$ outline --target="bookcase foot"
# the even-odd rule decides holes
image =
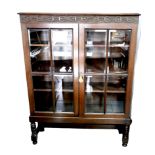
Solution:
[[[117,126],[117,127],[119,134],[123,134],[123,127],[124,126],[121,125]]]
[[[129,137],[129,131],[130,125],[125,125],[124,127],[122,139],[122,146],[126,147],[128,143]]]
[[[44,126],[42,124],[38,123],[37,131],[39,132],[43,132],[44,130]]]
[[[38,132],[36,127],[36,123],[35,122],[31,122],[31,139],[34,145],[37,144]]]

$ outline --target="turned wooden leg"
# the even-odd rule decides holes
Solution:
[[[123,134],[123,127],[124,126],[121,125],[117,126],[117,127],[119,134]]]
[[[122,144],[125,148],[127,146],[129,137],[129,131],[130,125],[125,125],[124,128],[122,140]]]
[[[44,130],[44,126],[42,124],[38,123],[38,132],[43,132]]]
[[[31,122],[31,130],[32,134],[31,135],[31,139],[33,143],[33,144],[37,144],[37,139],[38,131],[37,133],[36,123],[35,122]]]

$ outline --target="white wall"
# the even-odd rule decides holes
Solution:
[[[154,101],[155,75],[155,60],[154,41],[155,31],[153,30],[155,27],[154,17],[155,11],[153,0],[148,0],[144,2],[141,0],[79,0],[75,1],[71,0],[16,0],[12,1],[6,0],[0,5],[0,46],[1,44],[0,53],[0,74],[1,72],[0,81],[0,141],[1,145],[0,154],[28,154],[32,153],[38,155],[49,153],[58,154],[78,154],[104,154],[108,153],[109,155],[114,154],[138,154],[143,153],[151,154],[155,153],[154,146],[155,132],[154,117],[155,105]],[[85,130],[53,129],[48,129],[44,132],[39,134],[39,143],[35,146],[32,145],[30,139],[30,130],[28,117],[29,113],[28,101],[24,65],[24,61],[21,37],[21,34],[19,18],[17,14],[19,12],[83,12],[90,13],[88,12],[104,13],[108,12],[110,13],[137,12],[142,14],[140,18],[140,34],[135,71],[132,113],[133,124],[131,126],[129,146],[126,148],[121,147],[121,136],[114,130]]]

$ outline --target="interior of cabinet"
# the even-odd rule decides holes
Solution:
[[[73,59],[72,54],[73,56],[72,37],[72,29],[52,29],[28,29],[29,39],[30,52],[31,62],[32,75],[34,95],[35,105],[35,110],[38,111],[59,112],[73,112],[74,98],[73,91],[74,93],[73,78]]]
[[[124,113],[124,109],[126,88],[128,59],[128,55],[130,40],[130,30],[86,29],[85,32],[85,77],[84,81],[85,85],[85,105],[86,103],[85,110],[86,113]],[[73,62],[72,29],[58,29],[28,29],[29,37],[29,41],[31,62],[33,79],[33,85],[35,93],[35,100],[36,104],[44,104],[46,101],[46,97],[38,99],[37,98],[38,94],[46,92],[51,93],[51,95],[54,99],[50,98],[53,105],[54,110],[51,111],[58,112],[69,112],[73,111],[73,85],[74,81],[73,72]],[[40,111],[46,111],[46,108],[44,108]],[[47,94],[47,101],[49,98]],[[38,109],[36,105],[36,111]]]
[[[85,113],[105,113],[103,114],[111,113],[124,113],[126,90],[127,81],[128,77],[128,55],[129,51],[130,43],[131,30],[123,30],[117,29],[113,30],[107,29],[93,29],[85,28],[85,74]]]

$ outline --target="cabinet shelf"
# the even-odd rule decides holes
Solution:
[[[84,91],[87,93],[126,93],[126,91],[124,90],[108,90],[108,88],[105,92],[105,90],[96,90],[88,91]]]
[[[119,45],[116,44],[112,45],[107,45],[110,47],[116,47],[125,48],[129,48],[129,45]]]
[[[43,76],[47,75],[52,76],[52,74],[55,76],[72,76],[73,74],[73,72],[52,72],[54,73],[50,72],[32,72],[32,74],[31,72],[32,76]]]
[[[32,44],[28,45],[31,46],[34,47],[32,46],[37,47],[46,47],[50,45],[48,44]]]
[[[73,92],[73,90],[67,89],[62,89],[62,92]]]
[[[97,75],[106,76],[104,75],[111,76],[120,76],[118,75],[124,76],[128,76],[128,75],[127,71],[115,71],[108,73],[100,72],[102,73],[98,72],[84,72],[86,73],[82,75],[88,76]]]
[[[126,93],[126,91],[124,90],[108,90],[105,92],[110,93]]]
[[[33,89],[34,91],[45,92],[51,92],[53,90],[51,89]],[[62,92],[73,92],[73,90],[66,89],[62,89]],[[60,92],[61,92],[61,91],[60,90]]]
[[[30,74],[33,76],[38,76],[51,75],[51,72],[39,72],[35,71]]]
[[[52,89],[32,89],[35,91],[41,91],[45,92],[43,91],[47,92],[45,91],[49,92],[50,91],[51,93]],[[62,92],[73,92],[73,90],[66,89],[62,89]],[[61,92],[61,91],[60,90],[60,92]]]
[[[93,44],[86,44],[85,47],[102,47],[100,48],[105,47],[107,46],[105,45]]]
[[[119,44],[109,44],[108,47],[113,48],[129,48],[129,47],[128,43],[127,45]],[[104,48],[108,45],[98,44],[85,44],[85,47],[93,47]]]
[[[33,89],[34,91],[45,92],[51,92],[53,90],[51,89]]]

